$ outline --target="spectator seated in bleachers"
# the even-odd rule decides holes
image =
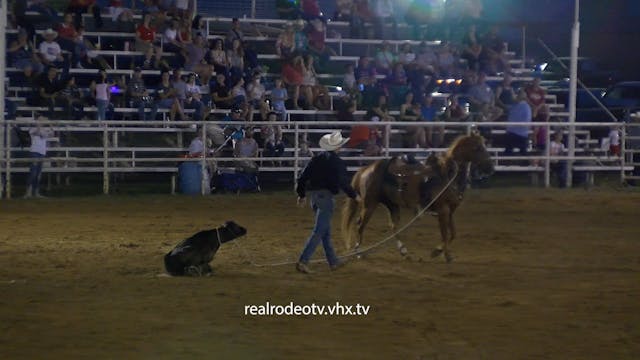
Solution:
[[[228,109],[232,107],[234,100],[230,89],[227,84],[225,75],[221,73],[217,73],[215,82],[210,85],[210,92],[212,96],[213,101],[216,107],[222,109]]]
[[[446,78],[458,76],[458,72],[456,68],[457,59],[449,43],[444,43],[439,49],[437,53],[438,59],[437,67],[436,72],[437,76]]]
[[[75,27],[77,28],[83,24],[82,18],[82,14],[87,13],[92,13],[93,15],[95,27],[99,29],[103,27],[103,22],[101,16],[101,11],[100,7],[96,4],[96,0],[70,0],[67,8],[67,12],[75,14]]]
[[[124,0],[109,0],[109,5],[108,10],[114,22],[118,21],[123,22],[133,22],[133,18],[134,14],[132,10],[129,8],[124,7]]]
[[[28,67],[29,67],[37,74],[41,73],[44,69],[44,67],[36,52],[35,46],[29,38],[25,29],[20,29],[18,33],[17,40],[12,41],[7,50],[8,58],[8,62],[10,66],[23,70]]]
[[[279,58],[283,59],[284,61],[288,61],[293,54],[295,49],[295,34],[293,24],[289,22],[287,22],[284,27],[284,31],[279,34],[277,39],[275,48],[276,52]]]
[[[300,4],[301,17],[306,20],[309,21],[316,19],[322,19],[322,13],[319,5],[317,0],[299,0]]]
[[[254,111],[258,110],[260,114],[260,120],[265,120],[269,111],[269,106],[266,100],[266,90],[264,86],[261,82],[262,76],[260,72],[255,72],[250,83],[246,87],[247,97],[249,110],[249,114],[247,116],[248,120],[252,121]]]
[[[79,26],[76,37],[74,40],[74,44],[72,65],[78,68],[90,68],[104,70],[112,68],[107,61],[101,56],[96,53],[96,46],[88,39],[84,37],[84,26]]]
[[[229,70],[230,68],[226,53],[223,46],[224,43],[222,39],[214,39],[211,47],[208,54],[207,60],[209,64],[213,65],[215,73],[224,75],[225,77],[229,76]]]
[[[198,35],[191,44],[187,44],[184,48],[183,53],[185,60],[185,70],[194,72],[198,74],[203,83],[208,84],[211,78],[211,75],[213,71],[213,66],[209,65],[205,60],[206,50],[204,46],[204,39]]]
[[[493,91],[490,86],[486,82],[486,75],[483,73],[479,73],[474,85],[470,87],[468,94],[472,112],[479,115],[481,121],[487,121],[491,122],[495,121],[502,116],[503,112],[500,108],[495,105],[495,96]]]
[[[483,48],[478,37],[475,24],[471,24],[468,29],[461,41],[462,49],[461,57],[467,61],[467,67],[475,71],[480,71],[480,56],[482,52]]]
[[[350,37],[355,38],[362,38],[369,37],[365,31],[365,23],[369,23],[373,21],[374,15],[369,6],[369,0],[353,0],[352,14],[352,18],[350,24]]]
[[[335,21],[352,22],[352,14],[354,3],[353,5],[353,0],[336,0],[335,11],[332,20]]]
[[[260,134],[264,144],[264,150],[263,155],[266,157],[280,157],[284,154],[285,146],[283,140],[283,135],[281,126],[277,124],[268,124],[262,126]],[[266,118],[268,121],[273,122],[278,121],[278,114],[274,112],[269,112]]]
[[[253,137],[253,133],[252,129],[246,129],[243,138],[235,142],[234,147],[234,157],[240,158],[247,157],[258,157],[259,147],[256,141]],[[258,164],[253,160],[236,160],[236,170],[240,172],[249,173],[257,173],[258,169]]]
[[[159,108],[170,109],[170,121],[174,121],[177,113],[179,109],[179,105],[177,97],[177,93],[170,79],[170,73],[167,71],[163,71],[161,75],[161,81],[155,92],[156,96],[152,109],[150,120],[156,120],[156,115]]]
[[[233,45],[234,41],[238,40],[240,47],[244,39],[244,34],[242,30],[241,31],[241,26],[240,22],[237,18],[233,18],[231,23],[231,27],[227,33],[225,37],[225,49],[234,49]]]
[[[447,105],[443,114],[442,115],[442,119],[445,121],[460,122],[468,120],[469,115],[465,108],[460,104],[458,95],[451,95],[447,100]]]
[[[403,101],[406,93],[409,91],[407,75],[403,66],[401,63],[395,63],[392,70],[385,79],[385,85],[387,88],[387,92],[391,98],[391,103],[392,107],[399,106]]]
[[[143,70],[155,70],[166,71],[170,70],[170,67],[166,60],[162,59],[162,50],[160,47],[156,47],[150,46],[145,50],[143,54],[136,57],[133,62],[134,67],[139,67]]]
[[[227,57],[229,64],[229,82],[234,85],[239,79],[244,77],[244,70],[245,66],[244,61],[244,50],[241,40],[235,39],[227,49]]]
[[[234,141],[241,140],[244,136],[244,129],[243,124],[229,124],[224,126],[224,131],[225,135],[229,137]],[[243,114],[243,110],[237,107],[231,108],[231,111],[221,120],[225,121],[240,122],[245,122],[245,120],[242,116]]]
[[[282,67],[282,77],[286,85],[294,89],[293,93],[292,104],[293,109],[300,109],[299,103],[300,93],[301,87],[303,83],[304,73],[305,68],[304,63],[302,56],[295,56],[291,62],[285,62]]]
[[[145,109],[147,107],[151,108],[153,106],[152,99],[146,87],[140,67],[136,67],[127,87],[128,95],[130,106],[138,109],[138,120],[147,120]]]
[[[39,83],[39,96],[38,103],[46,105],[48,108],[48,119],[55,119],[54,106],[64,106],[59,92],[63,89],[64,85],[58,78],[58,70],[55,66],[50,66],[46,73],[42,74]]]
[[[68,73],[69,61],[63,56],[62,49],[59,43],[55,41],[58,35],[58,33],[50,28],[49,27],[42,35],[45,40],[40,43],[39,48],[40,60],[44,66],[52,66],[58,68],[62,68],[64,73]]]
[[[375,39],[385,39],[385,24],[391,23],[392,28],[392,32],[391,39],[398,39],[397,28],[397,23],[395,17],[394,0],[373,0],[373,12],[374,16],[373,20],[374,34]]]
[[[180,21],[174,18],[170,20],[169,26],[167,26],[162,35],[163,42],[162,49],[164,52],[168,52],[180,55],[184,48],[186,44],[182,41],[180,27]],[[181,58],[178,62],[182,62],[185,60]],[[178,64],[178,66],[182,66],[185,64]]]
[[[300,15],[299,0],[276,0],[276,10],[280,19],[286,19],[293,20],[297,19]]]
[[[405,101],[400,106],[400,112],[398,120],[404,122],[420,122],[424,120],[421,114],[421,107],[419,103],[415,101],[413,93],[409,92],[405,96]],[[424,148],[428,147],[426,140],[425,129],[420,126],[409,126],[404,129],[406,131],[403,143],[404,143],[406,147],[413,148]]]
[[[152,18],[152,14],[145,14],[143,18],[143,22],[137,26],[136,30],[135,43],[135,51],[146,52],[150,47],[159,46],[156,40],[156,28],[151,24]]]
[[[512,105],[516,103],[517,99],[517,89],[515,89],[512,83],[512,76],[505,72],[502,83],[497,86],[495,92],[495,101],[497,106],[502,109],[503,113],[508,113],[509,109]]]
[[[285,103],[289,99],[287,90],[284,86],[283,78],[276,78],[275,83],[275,87],[271,91],[270,98],[271,102],[271,106],[274,111],[279,114],[281,120],[285,120],[287,111]]]
[[[509,70],[509,65],[505,54],[506,50],[504,39],[499,36],[497,26],[492,26],[486,35],[482,38],[482,51],[480,57],[481,69],[488,74],[493,75],[497,74],[499,72],[503,72]]]
[[[396,54],[392,51],[391,46],[388,41],[383,41],[381,45],[378,48],[375,55],[375,64],[376,72],[385,75],[391,74],[393,67],[397,60]]]
[[[318,58],[318,64],[320,68],[324,69],[327,65],[331,56],[337,55],[333,49],[326,45],[325,41],[326,27],[325,23],[321,19],[317,18],[310,21],[310,25],[307,32],[308,44],[308,48],[311,54]]]
[[[65,86],[60,92],[59,99],[63,105],[66,112],[66,116],[65,120],[79,120],[83,117],[84,103],[84,95],[77,85],[74,77],[73,76],[65,80],[66,84]]]
[[[192,91],[188,91],[189,86],[182,77],[182,73],[181,69],[175,69],[173,73],[172,86],[175,91],[177,103],[178,105],[177,110],[181,120],[187,120],[184,109],[194,109],[193,120],[200,121],[203,119],[204,105],[201,100],[199,89],[198,87],[196,91],[195,81],[196,75],[192,74],[189,75],[192,86]]]

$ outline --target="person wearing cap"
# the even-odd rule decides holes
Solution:
[[[141,69],[140,67],[136,67],[133,73],[133,77],[131,78],[127,87],[129,98],[132,106],[138,108],[138,120],[146,120],[145,111],[145,106],[152,107],[150,95],[147,89],[143,79]]]
[[[46,66],[52,65],[58,67],[63,67],[65,60],[62,54],[62,50],[58,42],[55,41],[58,35],[58,33],[50,28],[41,33],[44,39],[45,40],[40,43],[38,48],[42,63]]]
[[[330,232],[334,206],[334,200],[333,196],[341,190],[350,197],[356,199],[357,194],[350,184],[345,162],[337,155],[338,150],[349,141],[349,137],[344,139],[339,131],[324,135],[318,143],[324,151],[311,159],[298,178],[296,190],[298,197],[298,204],[302,203],[308,192],[310,196],[310,202],[315,214],[315,224],[311,234],[296,265],[298,271],[304,273],[311,273],[308,264],[318,244],[322,242],[326,257],[332,271],[339,267],[341,263],[336,255],[331,241]]]

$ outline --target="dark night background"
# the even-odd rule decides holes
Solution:
[[[579,54],[597,59],[620,71],[624,80],[640,80],[640,69],[638,65],[638,57],[637,42],[640,37],[640,0],[580,0],[580,17],[581,33]],[[547,52],[537,43],[537,38],[543,39],[559,56],[570,56],[570,34],[574,11],[574,0],[483,0],[485,19],[514,24],[525,24],[527,28],[527,57],[533,56],[538,60],[548,59]],[[509,37],[510,46],[520,54],[520,40]]]

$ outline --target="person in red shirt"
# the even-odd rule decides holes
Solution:
[[[96,0],[70,0],[67,8],[67,12],[75,14],[75,23],[74,21],[75,28],[79,28],[82,23],[82,13],[92,13],[94,18],[95,23],[95,27],[99,29],[103,27],[103,22],[101,16],[101,11],[100,7],[96,4]]]
[[[136,51],[140,51],[145,52],[151,47],[152,47],[155,41],[156,29],[155,27],[151,26],[151,15],[147,14],[143,18],[143,23],[138,26],[136,30],[136,43],[135,45]]]

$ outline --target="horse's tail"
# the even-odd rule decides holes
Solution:
[[[341,225],[343,237],[345,244],[347,250],[351,248],[353,233],[354,235],[354,227],[357,213],[359,209],[359,205],[357,201],[351,198],[347,198],[343,206],[342,213],[342,218]],[[359,188],[360,171],[353,176],[352,185],[356,193],[360,193]]]

